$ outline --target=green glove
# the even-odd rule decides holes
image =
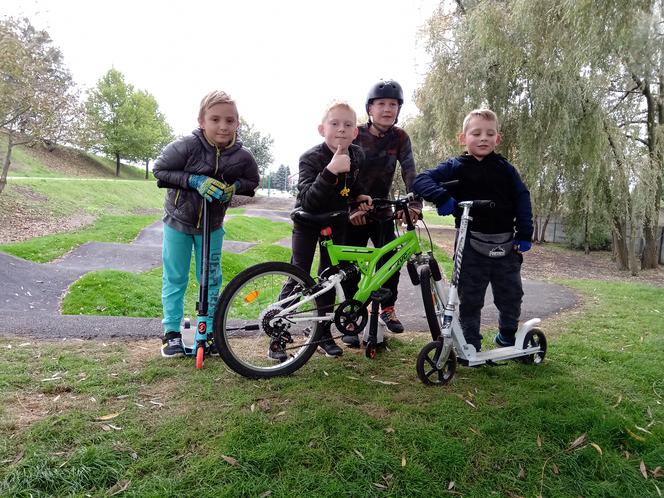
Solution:
[[[197,190],[201,196],[205,198],[209,202],[215,199],[219,199],[222,195],[222,190],[225,186],[223,183],[213,178],[203,175],[190,175],[188,182],[189,186]]]
[[[230,185],[224,185],[222,188],[222,193],[218,200],[223,204],[226,203],[230,203],[231,200],[237,189],[239,188],[240,184],[239,180]]]

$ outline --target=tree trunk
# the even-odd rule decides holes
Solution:
[[[542,225],[540,239],[539,241],[542,243],[546,242],[546,232],[550,218],[550,214],[548,214],[545,219],[543,224]],[[555,240],[552,241],[555,243]]]
[[[145,162],[145,179],[147,180],[149,176],[149,159],[146,159]]]
[[[589,242],[589,227],[588,220],[589,216],[588,212],[585,213],[584,228],[584,251],[585,255],[589,255],[590,251]]]
[[[7,135],[7,150],[5,158],[3,164],[2,172],[0,176],[0,193],[2,193],[6,185],[8,172],[11,162],[11,154],[13,146],[13,136],[10,131]]]
[[[116,153],[116,171],[115,176],[118,177],[119,177],[120,167],[120,154],[118,153]]]

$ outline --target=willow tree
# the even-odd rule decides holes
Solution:
[[[662,145],[662,0],[605,2],[560,0],[523,0],[458,2],[455,11],[439,9],[429,22],[427,45],[432,61],[431,69],[416,98],[422,114],[411,126],[416,150],[449,151],[464,113],[485,104],[495,109],[502,118],[503,153],[519,167],[531,191],[538,228],[537,237],[542,240],[547,218],[561,213],[573,223],[584,220],[586,234],[610,218],[615,241],[625,250],[617,253],[621,268],[638,259],[638,244],[627,245],[626,240],[644,233],[645,246],[640,263],[645,269],[654,266],[650,254],[656,254],[656,219],[661,191]]]

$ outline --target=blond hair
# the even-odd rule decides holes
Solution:
[[[229,104],[235,107],[236,116],[238,116],[237,106],[235,102],[226,92],[218,90],[214,90],[203,97],[200,104],[199,113],[199,121],[204,120],[205,112],[213,106],[219,104]]]
[[[493,111],[487,108],[481,108],[470,111],[465,117],[463,121],[463,125],[462,130],[465,134],[469,123],[471,119],[477,117],[490,121],[494,121],[496,124],[496,128],[498,131],[499,124],[497,116]]]
[[[352,113],[354,122],[357,123],[357,115],[355,111],[349,103],[345,101],[337,100],[332,100],[326,107],[324,111],[322,118],[321,123],[325,123],[326,120],[329,114],[332,110],[340,108],[340,109],[344,109]]]

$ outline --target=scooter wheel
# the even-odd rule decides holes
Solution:
[[[372,341],[368,341],[366,345],[365,354],[366,358],[371,359],[375,359],[377,355],[377,347],[376,343]]]
[[[201,344],[200,343],[197,347],[196,352],[196,368],[200,370],[203,366],[205,353],[205,346]]]
[[[518,358],[522,362],[526,364],[538,364],[543,363],[547,348],[547,342],[544,333],[539,328],[534,328],[527,332],[526,336],[524,337],[523,348],[539,347],[540,351],[536,353]]]
[[[437,368],[437,364],[443,349],[443,341],[441,337],[437,340],[429,343],[419,352],[416,367],[418,378],[426,385],[444,386],[451,381],[455,373],[457,365],[457,360],[455,351],[450,349],[449,356],[443,365]]]

